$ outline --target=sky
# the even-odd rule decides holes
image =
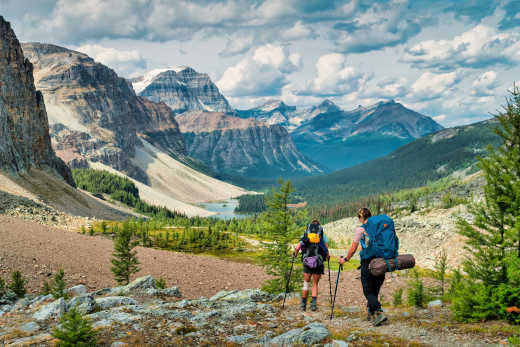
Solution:
[[[270,99],[280,99],[290,105],[307,107],[329,99],[347,110],[381,101],[393,99],[412,109],[432,117],[444,126],[462,125],[488,118],[500,110],[509,91],[520,76],[520,0],[455,0],[451,1],[413,0],[154,0],[0,0],[0,14],[11,23],[20,41],[51,43],[79,51],[112,68],[122,77],[137,77],[152,69],[186,65],[209,75],[233,107],[243,109],[257,106]]]

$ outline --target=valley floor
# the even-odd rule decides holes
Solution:
[[[396,309],[385,307],[390,319],[388,324],[376,329],[363,320],[365,301],[362,294],[358,270],[341,272],[336,305],[336,318],[330,322],[328,316],[330,311],[328,273],[320,283],[319,311],[303,313],[298,310],[299,295],[291,296],[288,300],[286,309],[279,312],[279,318],[292,323],[286,327],[317,321],[323,322],[328,328],[333,339],[347,340],[353,346],[382,345],[397,346],[482,346],[497,345],[509,335],[502,335],[498,330],[488,329],[482,324],[475,327],[459,324],[449,323],[449,311],[444,308],[417,310],[409,308]],[[110,268],[110,261],[113,245],[110,239],[98,236],[93,236],[62,230],[13,217],[0,215],[0,276],[7,280],[10,272],[20,270],[27,279],[30,292],[37,293],[42,281],[48,279],[60,266],[64,269],[68,286],[85,284],[90,291],[115,286]],[[178,286],[184,299],[193,299],[202,296],[209,297],[222,290],[259,288],[263,280],[268,278],[262,268],[256,265],[233,262],[212,257],[137,247],[141,270],[136,276],[150,274],[156,278],[163,277],[166,281],[167,286]],[[406,286],[407,278],[403,276],[388,276],[382,290],[386,302],[390,300],[395,289]],[[337,272],[333,272],[330,277],[334,286]]]
[[[34,293],[38,292],[42,282],[62,267],[69,285],[84,284],[91,290],[115,286],[110,262],[113,246],[112,240],[99,236],[90,236],[8,216],[0,215],[0,276],[7,280],[10,273],[19,270],[27,277],[29,290]],[[177,285],[186,298],[196,298],[202,296],[211,296],[222,290],[253,288],[260,288],[263,281],[269,277],[260,266],[220,259],[212,256],[197,255],[150,248],[136,247],[141,270],[136,276],[150,274],[156,278],[163,277],[168,285]],[[341,272],[337,298],[338,304],[351,305],[361,305],[364,301],[358,270]],[[388,277],[382,290],[383,295],[389,300],[395,288],[406,286],[407,279],[400,276]],[[329,298],[329,289],[328,274],[327,270],[320,283],[320,302],[327,302]],[[334,286],[337,273],[332,270],[331,281]]]

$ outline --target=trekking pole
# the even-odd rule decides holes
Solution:
[[[332,320],[333,316],[333,314],[335,302],[337,291],[339,281],[340,273],[343,267],[341,263],[339,266],[337,277],[336,285],[333,299],[331,311],[330,320]]]
[[[292,273],[295,258],[294,253],[292,257],[291,267],[288,278],[286,285],[286,289],[285,291],[283,303],[282,308],[283,310],[285,303],[287,294],[289,290],[289,286],[290,280]]]
[[[327,261],[328,261],[328,270],[329,286],[329,295],[331,306],[332,304],[332,296],[331,281],[330,264],[330,256]]]

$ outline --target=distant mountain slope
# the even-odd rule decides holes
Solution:
[[[130,80],[137,94],[155,102],[164,102],[176,113],[181,113],[189,111],[228,112],[233,112],[228,102],[220,92],[217,87],[211,80],[207,74],[200,73],[189,67],[182,66],[174,68],[157,70],[151,71],[144,76]]]
[[[332,204],[367,195],[392,191],[400,189],[420,186],[448,175],[456,171],[470,166],[475,163],[477,154],[484,154],[488,144],[496,145],[500,144],[500,138],[492,131],[496,123],[493,119],[469,125],[445,129],[412,142],[384,157],[367,162],[357,166],[337,171],[326,175],[297,179],[294,183],[297,190],[311,204]]]
[[[291,121],[293,117],[296,112],[296,107],[286,105],[283,101],[277,100],[271,100],[260,106],[251,109],[245,110],[235,110],[236,114],[242,118],[254,118],[258,120],[262,121],[270,125],[277,124],[283,125],[290,129],[292,125]]]
[[[387,154],[403,145],[423,136],[439,130],[443,128],[431,118],[408,109],[402,105],[393,101],[379,103],[370,107],[360,107],[351,111],[344,111],[329,101],[309,111],[315,114],[291,133],[295,143],[299,150],[309,157],[333,169],[338,169],[352,166]]]
[[[184,164],[193,162],[187,155],[183,138],[173,112],[166,104],[154,102],[137,96],[130,84],[109,68],[82,53],[53,45],[37,43],[23,44],[23,49],[35,66],[35,82],[44,95],[46,105],[48,105],[53,145],[59,156],[75,167],[104,165],[141,182],[157,193],[156,197],[163,196],[167,197],[162,203],[156,198],[152,201],[145,201],[159,205],[182,206],[171,203],[172,199],[186,203],[220,200],[244,194],[245,190],[205,175],[196,171]],[[201,209],[188,208],[178,211],[192,215]]]
[[[299,152],[292,141],[286,129],[279,125],[269,125],[251,118],[244,119],[220,113],[192,112],[177,116],[189,155],[201,161],[221,174],[244,175],[250,177],[284,177],[319,173],[323,171]]]

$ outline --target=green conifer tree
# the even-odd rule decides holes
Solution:
[[[504,140],[503,145],[497,148],[488,147],[489,152],[487,158],[480,158],[480,166],[486,180],[484,188],[484,202],[471,205],[469,210],[475,218],[473,223],[459,221],[459,232],[467,238],[467,248],[471,253],[472,257],[465,262],[464,269],[471,278],[480,280],[487,285],[497,285],[507,282],[508,264],[508,257],[516,249],[516,255],[520,258],[520,92],[515,85],[503,111],[494,117],[500,122],[495,132]]]
[[[138,266],[139,262],[137,258],[136,251],[133,251],[134,247],[137,246],[137,242],[132,241],[131,236],[131,232],[128,227],[128,225],[124,225],[121,231],[116,236],[114,243],[114,248],[111,271],[114,273],[115,279],[119,284],[128,284],[130,280],[131,275],[138,272],[139,268]]]
[[[69,312],[60,319],[60,324],[53,329],[52,336],[59,340],[56,346],[63,347],[75,347],[79,346],[86,347],[93,347],[97,346],[97,341],[94,330],[89,320],[83,317],[77,309],[74,306]]]
[[[280,190],[272,193],[272,198],[267,201],[268,209],[266,215],[266,231],[269,238],[269,242],[263,242],[263,251],[261,255],[261,261],[266,273],[274,277],[263,283],[262,289],[272,293],[280,293],[285,291],[291,266],[292,243],[299,235],[292,212],[288,209],[289,198],[290,194],[293,190],[290,180],[285,182],[279,180]],[[289,292],[298,289],[298,284],[301,283],[302,271],[300,267],[293,267],[292,279],[289,284]]]
[[[503,139],[503,144],[497,148],[488,147],[488,156],[480,159],[480,165],[486,181],[484,188],[484,202],[471,204],[469,210],[475,218],[472,223],[461,220],[459,224],[459,232],[467,238],[467,248],[471,254],[462,265],[469,278],[460,281],[451,291],[452,308],[457,319],[475,321],[500,318],[506,318],[516,323],[520,323],[520,317],[512,315],[505,310],[506,307],[515,306],[520,302],[520,163],[520,90],[514,85],[510,96],[506,98],[506,104],[501,112],[494,117],[498,124],[495,132]]]
[[[21,298],[25,296],[26,292],[25,284],[25,280],[22,275],[20,271],[16,271],[11,274],[11,281],[8,286],[8,289],[12,291],[19,298]]]
[[[65,274],[63,269],[59,269],[56,274],[55,274],[52,282],[50,285],[50,292],[53,296],[53,297],[57,299],[62,297],[66,299],[68,298],[68,296],[65,291],[66,289],[66,283],[64,279]]]

